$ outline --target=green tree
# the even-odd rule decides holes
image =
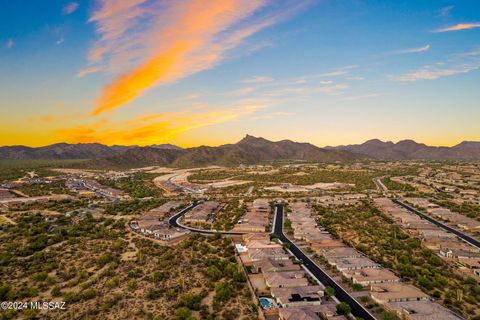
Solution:
[[[175,311],[176,319],[181,320],[187,320],[191,318],[191,315],[192,313],[190,309],[186,307],[180,307]]]
[[[349,304],[345,302],[340,302],[336,307],[337,313],[341,315],[347,315],[351,313],[351,308]]]
[[[232,293],[232,289],[228,283],[221,281],[223,282],[218,282],[215,286],[215,298],[221,301],[225,301],[229,299],[231,297]]]
[[[334,288],[330,286],[326,286],[324,290],[325,296],[328,299],[334,296],[335,294],[335,290]]]
[[[207,276],[211,279],[215,281],[221,279],[222,275],[222,272],[214,265],[207,267]]]

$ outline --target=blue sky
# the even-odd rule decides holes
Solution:
[[[58,142],[100,142],[108,144],[145,144],[170,142],[185,146],[204,144],[216,145],[236,141],[247,133],[275,140],[288,139],[311,142],[320,146],[356,143],[372,138],[396,141],[407,138],[434,145],[452,145],[464,140],[480,140],[480,109],[477,104],[480,99],[480,3],[476,1],[312,1],[229,0],[205,2],[191,0],[169,1],[131,0],[126,4],[119,0],[77,1],[30,1],[21,3],[2,0],[0,16],[0,126],[0,145],[24,144],[35,146]]]

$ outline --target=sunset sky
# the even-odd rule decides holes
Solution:
[[[38,146],[61,142],[98,142],[106,144],[139,145],[170,143],[182,146],[213,145],[237,142],[247,133],[273,140],[287,139],[310,142],[319,146],[360,143],[372,138],[396,141],[407,138],[432,145],[453,145],[465,140],[480,141],[480,1],[406,0],[390,1],[370,0],[157,0],[17,1],[0,0],[0,145],[19,145]]]

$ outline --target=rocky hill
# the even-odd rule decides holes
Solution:
[[[169,165],[181,167],[187,167],[213,165],[225,165],[254,164],[267,161],[286,160],[323,161],[323,162],[348,161],[364,158],[364,156],[356,155],[346,151],[328,150],[320,148],[308,143],[301,143],[285,140],[274,142],[268,140],[248,135],[237,143],[223,145],[216,147],[201,146],[192,148],[182,149],[142,147],[134,148],[110,157],[91,160],[88,165],[100,167],[116,166],[123,167],[157,165]]]
[[[73,144],[61,143],[35,148],[24,146],[10,146],[0,147],[0,159],[5,160],[34,159],[46,159],[50,160],[67,159],[87,159],[110,156],[111,156],[125,151],[133,147],[125,146],[108,146],[97,143]]]
[[[394,143],[390,141],[384,142],[377,139],[369,140],[362,144],[331,147],[325,147],[329,150],[340,150],[352,152],[352,153],[365,155],[372,159],[391,160],[413,160],[417,159],[440,160],[480,160],[480,142],[465,141],[452,147],[434,147],[430,146],[410,140],[404,140]]]

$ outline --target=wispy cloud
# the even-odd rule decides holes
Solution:
[[[344,91],[350,87],[348,84],[344,83],[337,83],[339,84],[334,84],[322,85],[314,90],[314,92],[317,92],[329,95],[339,95],[343,94]]]
[[[447,32],[465,30],[472,29],[480,27],[480,23],[461,23],[463,24],[459,24],[435,30],[435,32],[439,33],[443,32]]]
[[[358,65],[348,65],[350,66],[346,66],[338,68],[334,70],[322,73],[317,74],[309,75],[299,78],[299,79],[304,80],[317,78],[336,77],[342,76],[350,74],[351,70],[358,68]]]
[[[247,83],[261,83],[272,82],[274,79],[270,77],[266,76],[253,76],[253,77],[243,80],[240,82]]]
[[[139,97],[147,90],[157,85],[173,82],[197,72],[212,68],[226,57],[226,53],[241,44],[246,38],[263,29],[286,18],[304,8],[311,0],[293,1],[284,1],[281,5],[265,0],[220,0],[202,1],[196,0],[155,2],[146,0],[134,0],[130,1],[116,0],[111,1],[101,0],[99,7],[93,14],[89,21],[95,22],[100,39],[91,50],[89,58],[92,65],[101,65],[106,60],[113,70],[124,68],[131,64],[135,65],[130,70],[121,74],[106,86],[96,104],[92,114],[97,115],[109,110],[117,108]]]
[[[431,45],[427,44],[425,46],[413,48],[405,49],[392,52],[395,54],[405,54],[416,53],[425,52],[429,50]]]
[[[257,120],[264,120],[277,118],[282,117],[289,117],[294,116],[297,114],[292,112],[276,111],[278,112],[271,112],[261,115],[253,116],[252,119]]]
[[[13,48],[14,44],[14,41],[12,39],[8,39],[5,45],[7,49],[9,49]]]
[[[309,99],[315,95],[343,96],[347,92],[350,87],[350,80],[363,80],[363,78],[351,74],[353,69],[359,68],[357,65],[351,65],[332,70],[328,72],[314,74],[310,74],[284,79],[276,79],[270,82],[270,78],[258,77],[251,78],[241,81],[242,83],[255,84],[229,92],[228,94],[232,96],[241,95],[256,99],[265,99],[262,101],[268,101],[268,105],[285,105],[287,100],[291,103],[295,103]]]
[[[95,73],[99,71],[99,68],[91,67],[92,68],[87,68],[79,71],[77,74],[78,77],[82,77],[89,74]]]
[[[64,113],[60,114],[57,112],[53,113],[49,113],[38,116],[33,116],[28,118],[28,123],[35,124],[47,124],[62,123],[64,124],[68,122],[75,121],[81,119],[86,119],[88,115],[76,112],[74,113]],[[59,111],[64,109],[64,104],[59,104],[54,107]]]
[[[251,93],[255,91],[256,89],[253,87],[245,87],[234,91],[233,94],[236,95],[243,95]]]
[[[136,118],[120,122],[113,123],[106,119],[101,119],[90,124],[58,129],[55,132],[67,138],[67,142],[98,142],[108,144],[130,144],[133,142],[140,145],[145,145],[167,141],[179,136],[182,133],[203,127],[234,120],[254,113],[267,107],[263,105],[246,105],[230,108],[222,108],[202,110],[188,110],[180,112],[151,114],[140,116]],[[129,131],[124,129],[129,127]]]
[[[363,99],[368,98],[374,98],[380,96],[380,94],[378,93],[373,93],[369,94],[355,96],[351,96],[345,97],[341,100],[350,101],[354,101]]]
[[[480,50],[453,55],[445,61],[439,62],[433,65],[427,65],[415,70],[410,71],[400,75],[391,77],[393,80],[405,82],[413,82],[421,80],[434,80],[443,77],[468,73],[480,69]]]
[[[438,10],[438,16],[442,17],[446,17],[450,15],[451,11],[456,7],[454,5],[450,5],[442,8]]]
[[[62,10],[62,14],[65,15],[69,15],[76,11],[78,9],[79,5],[77,2],[71,2],[63,6]]]
[[[456,68],[429,68],[427,67],[417,70],[403,74],[395,78],[396,80],[404,82],[412,82],[420,80],[434,80],[442,77],[454,75],[467,73],[474,70],[478,70],[478,67],[472,67],[463,66]]]
[[[273,98],[277,98],[281,97],[283,102],[284,96],[292,99],[300,100],[306,97],[317,94],[331,95],[332,96],[342,95],[350,86],[348,83],[336,83],[332,81],[313,81],[315,82],[295,83],[285,83],[269,88],[258,94],[259,96]]]
[[[319,76],[324,77],[334,77],[348,74],[348,71],[344,70],[335,70],[335,71],[324,73],[319,75]]]

